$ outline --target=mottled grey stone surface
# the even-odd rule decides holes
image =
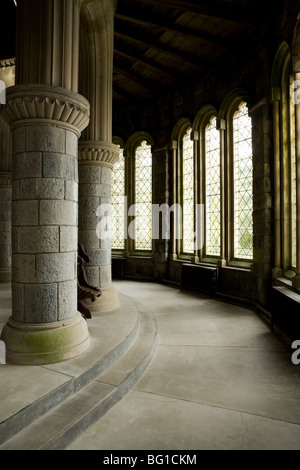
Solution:
[[[12,269],[13,289],[13,318],[18,321],[29,323],[45,323],[74,318],[77,314],[77,262],[78,228],[78,178],[77,166],[78,138],[75,133],[56,126],[36,125],[16,129],[13,133],[13,195],[12,214],[13,226],[12,233],[13,265]],[[5,230],[6,224],[0,227],[0,246],[9,244],[9,235]],[[7,200],[0,198],[0,215],[10,209]]]

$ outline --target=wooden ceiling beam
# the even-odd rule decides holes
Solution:
[[[113,84],[113,91],[115,92],[119,95],[125,99],[129,102],[131,103],[134,99],[134,96],[124,90],[120,87],[114,83]]]
[[[159,91],[160,87],[155,84],[148,79],[146,79],[142,77],[138,74],[132,70],[129,71],[124,69],[124,67],[119,63],[115,61],[114,64],[114,71],[123,76],[134,82],[146,90],[157,93]]]
[[[123,32],[115,25],[115,36],[135,41],[144,45],[145,47],[150,48],[171,56],[181,63],[184,61],[191,64],[199,69],[203,69],[203,67],[211,65],[211,64],[207,59],[203,59],[200,57],[192,56],[188,53],[179,51],[168,46],[163,44],[156,40],[147,38],[145,35],[137,34],[132,31]]]
[[[229,20],[246,24],[256,24],[258,19],[257,8],[255,12],[253,8],[242,6],[234,5],[227,2],[226,3],[219,0],[203,0],[196,2],[184,0],[163,0],[161,6],[168,8],[181,10],[183,11],[196,13],[201,15],[210,16],[217,18]],[[142,3],[154,6],[157,6],[157,0],[143,0]],[[140,2],[138,2],[139,6]]]
[[[188,28],[184,26],[173,23],[158,15],[155,16],[155,19],[148,15],[146,16],[138,14],[130,15],[131,16],[121,13],[116,13],[114,17],[122,21],[130,22],[144,26],[152,26],[161,28],[165,31],[170,32],[175,34],[179,34],[185,37],[190,37],[213,44],[222,49],[231,49],[236,46],[236,41],[230,40],[214,35]]]
[[[114,49],[116,53],[135,62],[138,62],[159,72],[164,74],[170,79],[175,80],[173,79],[177,77],[175,76],[174,78],[174,72],[167,69],[166,68],[143,56],[139,56],[131,51],[130,52],[125,49],[121,48],[117,45],[115,45]]]

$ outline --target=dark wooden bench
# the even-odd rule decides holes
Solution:
[[[218,268],[200,264],[182,263],[181,287],[182,289],[186,288],[209,294],[210,295],[215,293],[217,289],[218,285]]]
[[[272,286],[271,293],[271,304],[270,306],[272,315],[271,322],[272,331],[276,325],[277,326],[293,339],[300,339],[300,297],[299,293],[293,291],[287,287],[283,286]]]
[[[84,266],[86,263],[90,262],[90,259],[84,248],[82,244],[78,244],[77,270],[78,274],[77,275],[78,297],[78,301],[77,305],[78,311],[82,314],[84,318],[92,318],[91,312],[89,308],[84,303],[84,299],[89,299],[93,302],[102,295],[101,288],[92,286],[88,282]]]

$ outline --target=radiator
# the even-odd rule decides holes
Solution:
[[[184,288],[188,288],[202,292],[210,294],[214,294],[218,287],[218,268],[199,264],[182,264],[181,287]]]
[[[290,336],[296,339],[300,339],[300,295],[283,286],[273,286],[271,292],[271,302],[272,324],[272,329],[275,325],[277,326]]]

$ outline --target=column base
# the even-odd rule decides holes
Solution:
[[[40,365],[61,362],[78,356],[88,348],[90,343],[90,338],[86,321],[79,313],[74,319],[65,321],[52,323],[32,324],[28,324],[17,322],[10,318],[2,331],[1,340],[5,343],[6,349],[6,359],[8,363],[27,365]]]
[[[273,267],[272,274],[273,278],[275,278],[282,277],[283,273],[282,269],[279,267],[275,267],[274,269]]]
[[[292,282],[292,286],[297,289],[300,289],[300,274],[296,274],[296,275],[297,276],[293,277]]]
[[[93,302],[89,299],[85,299],[84,303],[89,309],[94,316],[99,313],[106,312],[114,310],[119,307],[119,295],[117,290],[112,286],[108,286],[110,287],[101,288],[102,296],[98,298]]]
[[[222,268],[222,267],[226,267],[227,266],[227,262],[226,259],[221,259],[217,261],[217,267]]]
[[[11,282],[11,268],[0,268],[0,283],[7,283]]]

